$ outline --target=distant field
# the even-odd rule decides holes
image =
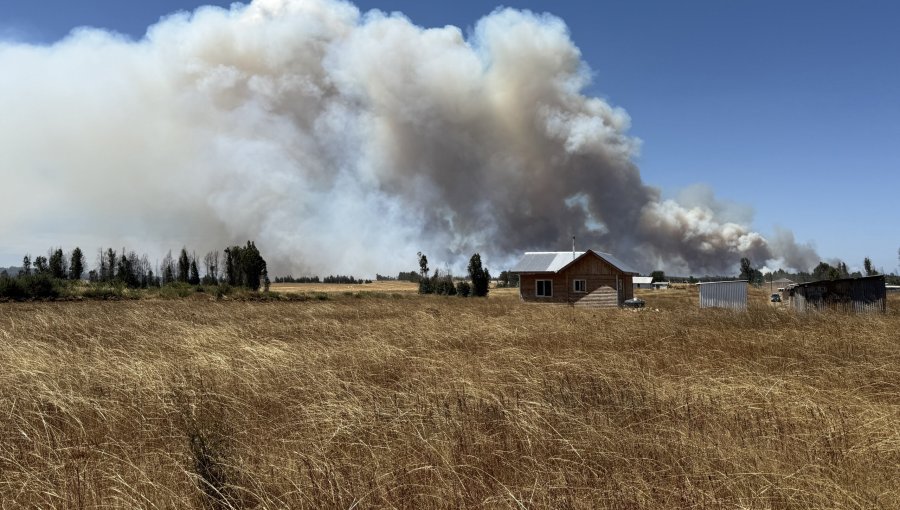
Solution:
[[[0,304],[0,508],[620,508],[624,509],[743,508],[900,508],[900,295],[891,295],[888,315],[795,314],[768,305],[765,290],[754,291],[748,313],[697,309],[696,288],[639,292],[648,301],[646,310],[590,310],[520,304],[513,288],[493,292],[487,300],[416,295],[407,283],[342,286],[325,300],[267,302],[193,299]],[[329,292],[328,288],[300,288],[297,292]]]
[[[278,283],[270,285],[271,290],[279,292],[296,293],[307,293],[324,292],[329,293],[362,292],[405,293],[418,293],[418,284],[409,282],[391,281],[376,281],[368,284],[341,284],[305,283]]]
[[[351,284],[295,283],[271,284],[271,291],[286,293],[351,293],[366,292],[387,293],[418,294],[418,283],[391,281],[376,281],[368,284]],[[518,295],[518,288],[493,288],[489,290],[496,295]]]

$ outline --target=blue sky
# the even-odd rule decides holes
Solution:
[[[632,134],[644,141],[638,163],[645,181],[670,195],[687,186],[702,182],[712,187],[719,198],[750,205],[756,210],[754,227],[766,235],[779,225],[793,230],[799,242],[812,241],[823,258],[839,258],[858,268],[866,255],[887,272],[897,272],[900,243],[900,44],[900,3],[884,1],[845,2],[707,1],[683,2],[658,1],[574,2],[509,1],[502,5],[558,15],[569,25],[573,39],[594,72],[594,83],[587,91],[627,110],[632,119]],[[0,13],[0,38],[50,44],[79,25],[102,27],[140,38],[148,26],[167,13],[207,4],[227,5],[231,2],[172,0],[150,2],[33,0],[5,2]],[[465,30],[500,4],[473,1],[429,2],[406,0],[356,1],[361,10],[401,11],[421,26],[457,25]]]

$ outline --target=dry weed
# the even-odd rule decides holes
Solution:
[[[900,476],[900,302],[892,297],[888,315],[793,314],[767,306],[760,291],[748,313],[698,310],[695,292],[677,289],[644,295],[650,308],[640,312],[523,305],[507,290],[486,300],[434,297],[356,299],[340,295],[329,301],[282,302],[146,301],[0,304],[0,508],[191,507],[236,508],[899,508]]]

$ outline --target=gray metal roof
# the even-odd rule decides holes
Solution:
[[[513,267],[510,271],[520,273],[545,272],[557,272],[579,258],[587,252],[573,252],[569,251],[567,252],[526,252],[522,258]],[[601,252],[593,252],[621,271],[628,273],[638,274],[639,273],[620,260],[610,254]]]

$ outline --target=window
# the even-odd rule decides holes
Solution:
[[[574,288],[574,292],[581,293],[585,293],[586,291],[586,280],[584,279],[575,279],[577,280],[573,280]]]
[[[552,280],[536,280],[536,296],[541,297],[552,297]]]

